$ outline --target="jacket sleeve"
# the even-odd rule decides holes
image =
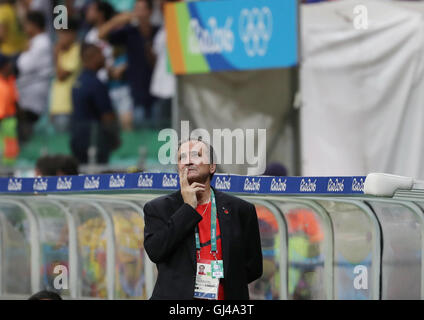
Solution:
[[[261,242],[258,221],[256,210],[254,206],[249,203],[249,208],[247,216],[248,218],[246,232],[247,241],[246,251],[247,249],[246,256],[247,279],[249,283],[261,277],[263,270],[263,262]]]
[[[176,248],[189,233],[194,231],[195,226],[202,220],[202,216],[188,204],[183,204],[167,221],[161,216],[159,211],[150,203],[146,203],[144,207],[144,217],[145,221],[144,238],[144,246],[147,253],[152,262],[157,263],[163,262],[165,260],[174,252]]]

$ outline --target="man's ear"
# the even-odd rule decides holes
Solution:
[[[211,164],[210,167],[210,174],[212,174],[216,172],[216,164]]]

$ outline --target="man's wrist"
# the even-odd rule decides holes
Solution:
[[[186,204],[190,206],[194,209],[196,209],[196,206],[193,204],[189,202],[185,202]]]

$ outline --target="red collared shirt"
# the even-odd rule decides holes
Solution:
[[[200,243],[201,250],[200,251],[200,259],[215,260],[214,256],[211,252],[211,202],[210,202],[197,206],[196,211],[202,215],[203,219],[199,222],[198,226]],[[222,260],[221,237],[219,222],[217,217],[216,229],[217,243],[217,248],[216,257],[218,260]],[[218,300],[224,300],[224,292],[223,279],[220,279],[220,282],[218,290]],[[196,251],[196,258],[198,258],[198,255]]]

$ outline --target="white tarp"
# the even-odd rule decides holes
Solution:
[[[400,3],[393,1],[354,1],[346,0],[302,6],[301,15],[302,48],[301,89],[302,98],[301,119],[302,175],[364,175],[370,172],[384,172],[424,179],[424,75],[423,71],[424,47],[424,3]],[[358,5],[365,5],[368,15],[368,29],[354,29],[355,16],[354,8]]]
[[[179,76],[177,89],[178,95],[178,120],[190,121],[190,131],[201,128],[206,129],[211,137],[211,143],[215,144],[212,138],[213,130],[220,129],[241,130],[245,133],[253,128],[255,135],[254,154],[265,162],[278,161],[287,167],[290,174],[294,173],[293,140],[293,133],[292,126],[288,125],[287,121],[294,97],[295,85],[293,79],[294,69],[273,69],[265,70],[234,72],[218,72],[206,74]],[[218,172],[238,174],[262,174],[265,168],[260,169],[257,164],[249,164],[245,156],[243,164],[236,164],[236,154],[237,146],[234,138],[232,145],[222,143],[221,154],[232,154],[232,164],[221,163],[218,167]],[[266,129],[266,152],[258,152],[258,129]],[[249,142],[245,140],[243,143],[246,149]],[[179,123],[175,125],[180,133]]]

